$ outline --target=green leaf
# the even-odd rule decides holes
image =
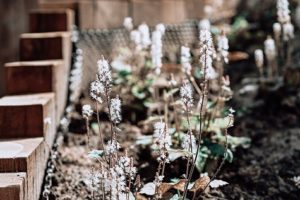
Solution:
[[[212,121],[211,121],[210,125],[208,129],[208,131],[211,131],[216,133],[220,133],[222,129],[226,129],[227,128],[233,126],[234,121],[233,117],[232,117],[226,116],[228,117],[221,118],[217,118]]]
[[[91,158],[97,159],[98,158],[102,157],[104,155],[104,151],[102,150],[93,150],[89,152],[88,153],[88,157]]]
[[[243,29],[246,29],[249,25],[248,21],[244,18],[246,17],[242,17],[240,16],[236,18],[232,26],[232,32],[234,33]]]
[[[145,87],[148,88],[149,87],[153,84],[154,80],[153,78],[146,78],[145,83]]]
[[[122,77],[123,78],[124,78],[131,74],[131,71],[129,70],[122,70],[118,72],[118,75]]]
[[[168,128],[169,130],[169,134],[172,135],[176,132],[176,128]]]
[[[146,60],[145,63],[145,67],[148,68],[154,68],[154,65],[153,65],[151,60]]]
[[[227,135],[227,140],[229,147],[234,150],[238,147],[240,146],[244,148],[249,148],[251,144],[251,139],[247,137],[234,137],[236,136]],[[220,134],[218,134],[212,137],[214,138],[212,139],[217,140],[223,142],[225,142],[226,140],[225,136]]]
[[[195,67],[194,76],[198,79],[202,78],[204,74],[202,70],[198,67],[196,69]]]
[[[206,148],[208,147],[203,146],[205,147],[201,147],[201,148],[196,159],[196,167],[199,172],[202,172],[205,166],[209,153],[208,149]]]
[[[181,200],[183,197],[177,194],[176,194],[169,199],[171,200]],[[188,200],[190,199],[186,198],[184,199]]]
[[[101,134],[99,132],[99,127],[98,123],[92,123],[91,126],[92,130],[97,134]]]
[[[231,163],[233,160],[233,154],[231,150],[229,149],[227,149],[227,154],[225,159],[229,162]]]
[[[214,143],[208,140],[205,140],[205,146],[210,150],[211,154],[211,156],[216,157],[224,157],[225,155],[225,147],[217,143]],[[227,149],[227,153],[226,160],[230,162],[232,162],[233,158],[233,152],[232,154],[231,150]]]
[[[169,160],[172,161],[173,161],[181,157],[185,157],[190,156],[190,152],[186,151],[187,150],[175,149],[168,149],[169,156]]]
[[[143,89],[138,87],[137,85],[136,85],[132,87],[131,91],[134,96],[139,99],[144,99],[146,96],[145,92],[143,92]]]

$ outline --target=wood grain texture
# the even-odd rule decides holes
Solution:
[[[140,0],[132,0],[133,4],[133,15],[134,23],[136,24],[140,24],[144,22],[146,22],[148,25],[153,26],[159,23],[166,23],[170,24],[179,23],[184,21],[187,19],[186,6],[186,1],[184,0],[154,0],[150,1]]]
[[[32,10],[29,15],[29,30],[31,33],[40,32],[55,32],[70,31],[72,30],[72,26],[74,23],[74,14],[73,10],[69,9],[35,9],[37,10]]]
[[[63,114],[67,99],[68,86],[68,73],[65,68],[62,60],[47,60],[45,61],[29,61],[6,63],[5,66],[5,75],[6,91],[6,95],[10,95],[29,94],[36,93],[53,92],[55,93],[56,115],[56,120],[57,124]]]
[[[71,49],[70,32],[49,32],[45,33],[29,33],[21,34],[20,39],[20,60],[23,61],[49,60],[61,59],[64,60],[66,70],[69,71],[71,62]]]
[[[41,93],[39,94],[29,95],[7,96],[0,99],[0,139],[15,138],[43,137],[45,137],[46,142],[51,146],[53,143],[56,131],[56,117],[54,97],[54,93]],[[52,123],[47,123],[48,120]]]
[[[90,1],[84,0],[86,1],[79,1],[79,6],[78,4],[79,10],[79,21],[80,27],[81,29],[94,28],[113,28],[122,27],[123,21],[125,17],[129,16],[129,1],[112,0]]]
[[[29,199],[27,198],[26,189],[27,189],[26,184],[26,173],[19,172],[21,173],[0,173],[0,200],[25,200]]]
[[[0,141],[0,173],[26,172],[26,179],[28,200],[38,200],[41,191],[41,187],[43,182],[44,173],[46,166],[47,158],[49,154],[49,148],[44,141],[44,138],[33,138],[29,139],[25,139],[11,140]]]

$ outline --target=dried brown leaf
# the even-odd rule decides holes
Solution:
[[[190,191],[194,192],[203,191],[207,185],[210,181],[210,178],[207,176],[205,175],[196,180],[193,186],[190,190]]]
[[[184,192],[185,188],[185,185],[187,181],[187,179],[180,179],[180,181],[174,185],[173,184],[173,188],[182,192]]]
[[[172,188],[173,188],[173,185],[169,183],[161,183],[158,189],[158,193],[161,195],[163,195]]]
[[[234,52],[230,52],[229,55],[229,61],[233,62],[236,61],[244,60],[249,58],[249,56],[246,52],[236,51]]]
[[[148,199],[144,196],[138,193],[137,192],[136,199],[137,200],[146,200]]]

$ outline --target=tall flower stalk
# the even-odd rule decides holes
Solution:
[[[133,164],[133,160],[125,152],[125,155],[121,156],[119,150],[121,147],[117,140],[118,124],[122,121],[121,108],[121,101],[119,97],[120,96],[112,97],[111,93],[112,87],[111,89],[112,77],[110,67],[108,61],[103,58],[97,62],[98,66],[98,70],[95,81],[91,83],[90,95],[96,101],[97,113],[97,119],[100,132],[101,142],[102,143],[101,148],[104,150],[93,150],[89,152],[89,157],[97,160],[100,165],[99,177],[92,178],[99,181],[92,181],[92,188],[96,187],[95,182],[99,183],[98,186],[102,192],[102,198],[105,199],[108,194],[110,200],[115,200],[124,199],[129,200],[131,183],[135,176],[136,170]],[[100,126],[99,109],[98,104],[106,104],[106,110],[107,108],[110,124],[110,140],[105,146]],[[87,119],[91,116],[92,112],[89,105],[85,105],[83,108],[83,116]],[[92,193],[92,198],[94,198],[94,189]]]
[[[196,163],[197,158],[200,150],[202,137],[202,130],[204,122],[203,117],[204,119],[204,114],[203,110],[205,106],[205,102],[207,101],[208,87],[208,81],[211,77],[213,75],[207,72],[212,71],[213,67],[212,68],[213,58],[215,54],[215,51],[210,31],[206,30],[200,30],[200,37],[199,35],[200,43],[200,57],[199,61],[201,65],[203,72],[202,93],[200,98],[200,102],[199,115],[200,125],[198,135],[198,143],[197,148],[193,162],[189,171],[188,179],[185,185],[185,191],[184,189],[183,199],[185,199],[187,194],[188,186],[188,185],[191,180],[194,170]]]
[[[285,60],[284,69],[286,69],[291,63],[291,56],[292,50],[291,45],[291,41],[294,37],[294,27],[291,21],[289,6],[289,4],[288,0],[277,0],[277,19],[281,27],[280,28],[281,33],[280,36],[281,40],[278,46],[280,47],[284,47],[283,49],[285,50],[284,54]],[[279,30],[278,24],[277,26],[276,24],[277,28]],[[275,38],[276,40],[276,36],[275,34]],[[273,25],[275,26],[276,23]],[[279,35],[279,34],[280,33],[276,34]]]
[[[82,114],[86,121],[87,135],[87,145],[90,150],[90,136],[89,131],[90,133],[89,126],[89,120],[93,113],[93,111],[90,105],[84,105],[82,108]]]
[[[186,115],[187,122],[188,126],[188,132],[185,136],[182,144],[185,150],[186,149],[189,153],[190,151],[191,156],[188,156],[187,160],[186,173],[186,178],[188,178],[190,161],[192,164],[193,162],[193,148],[195,147],[193,144],[194,137],[192,132],[190,120],[190,112],[192,111],[193,103],[193,92],[191,84],[187,83],[184,83],[182,87],[180,88],[180,92],[181,100],[183,104]]]

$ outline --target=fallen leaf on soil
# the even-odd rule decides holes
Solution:
[[[136,198],[136,200],[146,200],[148,199],[139,193],[137,193]]]
[[[214,180],[208,185],[212,188],[219,188],[220,187],[228,184],[229,183],[222,180]]]
[[[173,185],[169,183],[161,183],[161,184],[158,189],[158,193],[162,195],[164,194],[172,188],[173,188]]]
[[[187,179],[180,179],[179,182],[174,185],[173,188],[182,192],[184,191],[186,182],[187,182]]]
[[[237,61],[244,60],[249,58],[249,55],[247,53],[239,51],[234,51],[236,52],[230,52],[229,55],[229,61]]]
[[[203,191],[207,185],[210,181],[210,178],[207,176],[205,175],[196,180],[193,186],[190,190],[190,191],[194,192]]]
[[[140,194],[144,194],[152,196],[155,194],[155,184],[152,182],[145,184],[141,190],[140,189]]]

